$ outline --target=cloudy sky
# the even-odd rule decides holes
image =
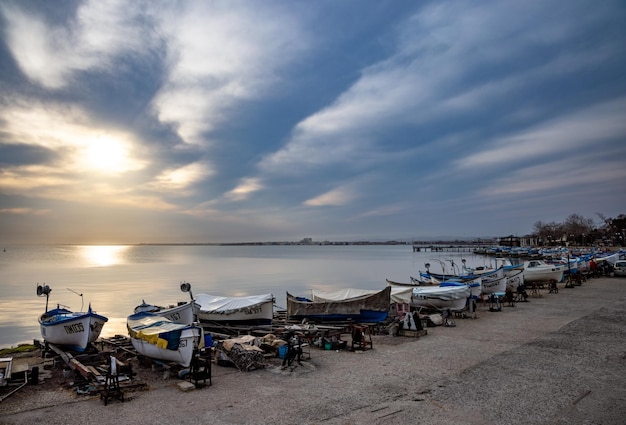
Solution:
[[[61,1],[1,0],[0,9],[0,241],[8,242],[98,243],[296,241],[308,236],[316,240],[416,239],[436,237],[474,237],[530,234],[536,221],[563,221],[574,212],[600,222],[597,212],[611,218],[626,212],[626,5],[622,0],[592,1],[295,1]]]

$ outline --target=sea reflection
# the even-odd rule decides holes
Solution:
[[[83,259],[87,262],[86,266],[107,267],[125,263],[125,253],[129,250],[130,246],[81,246],[80,248]]]

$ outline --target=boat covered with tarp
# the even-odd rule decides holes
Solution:
[[[290,319],[307,319],[319,321],[342,321],[349,320],[361,322],[376,323],[383,322],[389,315],[391,286],[387,286],[382,290],[372,290],[351,288],[334,291],[313,291],[312,299],[297,297],[287,292],[287,314]]]
[[[273,307],[275,299],[272,293],[238,297],[231,297],[203,294],[198,295],[195,299],[198,308],[196,312],[197,319],[202,323],[212,323],[234,325],[271,325],[273,318]]]

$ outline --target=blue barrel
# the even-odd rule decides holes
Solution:
[[[211,334],[205,334],[204,339],[204,341],[205,347],[209,348],[212,347],[213,343],[212,336]]]
[[[278,351],[278,355],[280,359],[284,359],[286,357],[288,349],[288,347],[287,345],[283,345],[279,347]]]

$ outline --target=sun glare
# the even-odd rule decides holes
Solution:
[[[126,171],[129,167],[130,158],[129,160],[127,149],[124,143],[116,139],[105,137],[101,137],[92,141],[86,146],[85,157],[86,165],[91,168],[102,172],[113,173]]]
[[[82,255],[88,266],[105,267],[116,265],[124,262],[123,253],[128,250],[128,246],[82,246]]]

